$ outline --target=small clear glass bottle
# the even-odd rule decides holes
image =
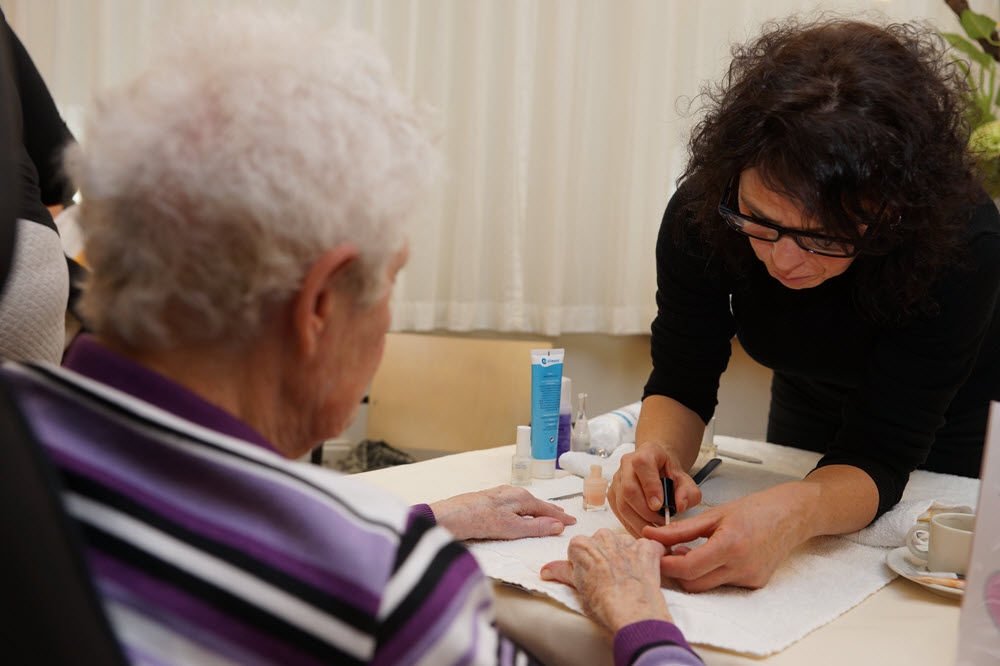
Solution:
[[[578,452],[591,453],[591,438],[586,411],[586,393],[580,393],[578,396],[578,410],[575,424],[573,425],[571,437],[571,451]]]
[[[511,475],[511,484],[517,486],[527,486],[531,484],[532,478],[531,433],[531,426],[517,426],[516,451],[512,458]]]
[[[715,427],[716,419],[714,415],[706,425],[700,447],[698,457],[696,461],[696,466],[702,467],[710,460],[716,457],[717,453],[717,446],[715,442]]]
[[[602,511],[606,510],[606,497],[608,481],[603,478],[602,469],[601,465],[592,465],[590,469],[590,476],[584,480],[583,499],[583,508],[587,511]]]

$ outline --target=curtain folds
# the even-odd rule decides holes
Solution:
[[[952,31],[959,27],[943,0],[867,0],[824,2],[796,0],[507,0],[276,0],[255,3],[312,13],[318,22],[348,22],[373,34],[386,51],[402,84],[432,110],[449,167],[446,179],[414,217],[411,229],[411,261],[396,284],[393,327],[397,330],[496,331],[554,336],[566,333],[646,334],[655,312],[654,246],[661,215],[684,165],[686,133],[694,119],[696,96],[704,81],[717,79],[727,63],[729,42],[745,40],[766,19],[804,12],[866,13],[867,18],[925,19]],[[0,0],[9,22],[28,47],[74,132],[91,91],[126,79],[142,66],[150,37],[184,8],[253,3],[249,0]],[[975,9],[994,15],[997,3],[973,3]]]

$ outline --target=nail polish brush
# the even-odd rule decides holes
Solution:
[[[673,481],[668,477],[663,477],[661,480],[663,488],[664,503],[658,513],[665,518],[667,524],[669,524],[671,516],[677,515]],[[713,458],[704,465],[692,478],[698,485],[708,477],[722,462],[720,458]]]
[[[670,521],[670,517],[676,514],[676,504],[674,494],[673,480],[668,477],[661,478],[663,489],[664,503],[658,513],[665,518],[667,525]]]

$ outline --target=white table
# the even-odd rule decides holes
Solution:
[[[879,665],[884,666],[939,666],[955,662],[960,606],[958,601],[936,595],[905,579],[898,578],[853,609],[779,653],[760,659],[695,645],[707,666],[762,664],[769,666]],[[547,598],[526,593],[506,585],[497,584],[497,620],[503,630],[531,650],[548,665],[612,664],[610,640],[588,619]],[[431,502],[461,493],[508,483],[513,445],[491,449],[469,452],[361,474],[361,478],[412,503]]]

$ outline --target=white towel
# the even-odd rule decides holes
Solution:
[[[748,655],[763,656],[778,652],[852,608],[896,577],[885,563],[890,548],[870,544],[900,545],[899,529],[907,528],[936,500],[947,506],[974,506],[978,497],[979,480],[915,471],[900,506],[864,531],[849,537],[820,537],[801,545],[782,563],[766,587],[759,590],[725,587],[696,595],[665,587],[664,593],[676,622],[692,643],[710,645]],[[579,613],[581,609],[574,591],[559,584],[540,580],[540,567],[551,560],[564,559],[569,539],[576,534],[591,534],[603,526],[624,533],[624,529],[610,510],[596,513],[583,511],[580,496],[557,502],[578,518],[578,524],[568,527],[561,536],[514,541],[474,543],[470,548],[489,577],[547,595]],[[764,466],[727,460],[702,484],[704,504],[691,510],[692,514],[719,503],[808,473],[818,458],[816,454],[725,437],[726,447],[765,459]],[[570,476],[534,484],[529,490],[542,499],[580,491],[583,483],[579,477]]]
[[[559,466],[564,469],[579,477],[589,477],[591,465],[599,465],[602,469],[602,474],[606,480],[610,481],[619,467],[622,456],[635,450],[634,443],[625,443],[615,448],[609,456],[605,458],[582,452],[565,452],[559,458]]]
[[[905,545],[906,536],[910,528],[919,520],[927,520],[930,514],[947,512],[962,513],[973,513],[971,506],[948,504],[926,498],[918,499],[902,500],[891,510],[887,512],[871,525],[857,532],[843,537],[859,544],[891,548]],[[918,476],[926,473],[916,472]],[[978,488],[977,484],[962,484],[966,485],[974,485]]]

